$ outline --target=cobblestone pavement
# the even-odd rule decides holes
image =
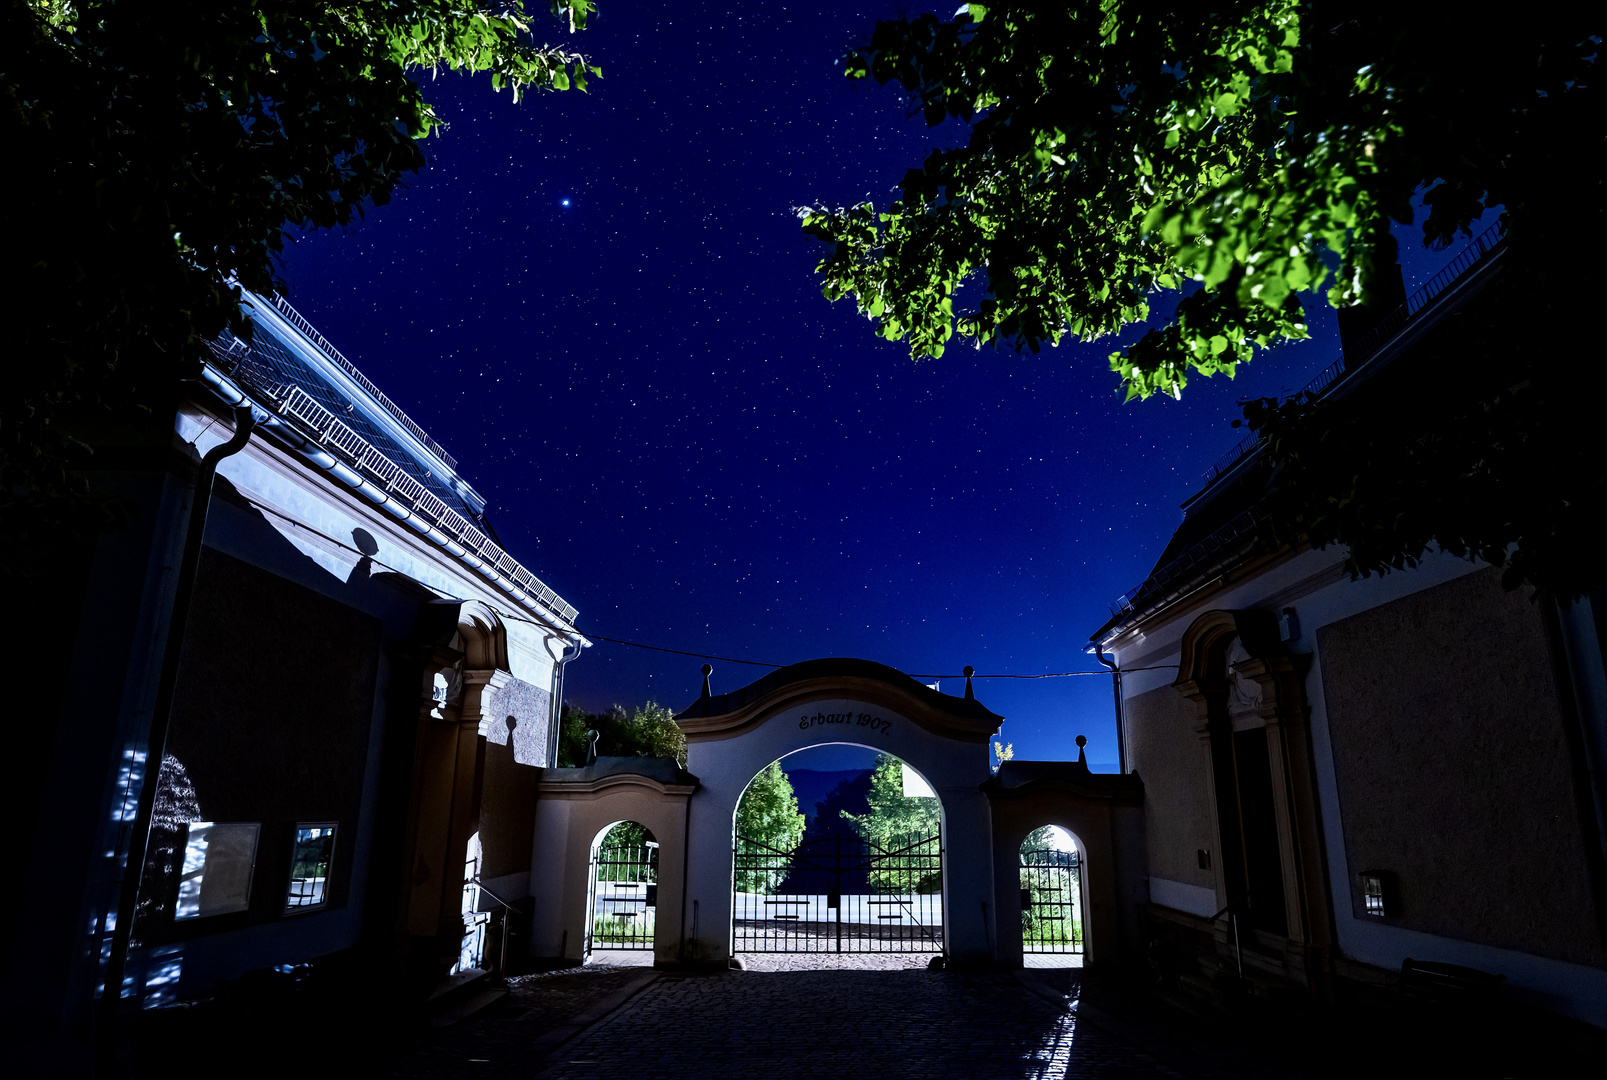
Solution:
[[[400,1051],[385,1065],[383,1075],[401,1080],[454,1080],[468,1078],[491,1080],[528,1076],[541,1067],[548,1054],[579,1033],[611,999],[654,977],[652,970],[637,965],[598,964],[509,979],[507,994],[468,1019],[450,1026],[413,1032],[412,1045]]]
[[[1152,1033],[1131,1029],[1121,1033],[1078,1016],[1071,1005],[1078,988],[1075,971],[1061,969],[1019,977],[1009,974],[972,975],[920,970],[751,970],[706,976],[665,976],[650,985],[614,1014],[566,1047],[540,1076],[545,1080],[562,1080],[627,1075],[636,1080],[736,1080],[826,1076],[971,1080],[1046,1078],[1105,1080],[1157,1077],[1252,1077],[1273,1080],[1299,1075],[1229,1049],[1188,1046],[1188,1036],[1177,1034],[1155,1054],[1143,1043]]]
[[[841,954],[829,952],[807,953],[743,953],[737,958],[745,970],[755,972],[836,970],[869,970],[874,971],[925,970],[932,959],[932,954],[899,953]]]
[[[624,1075],[645,1080],[676,1078],[774,1078],[859,1075],[882,1077],[1025,1078],[1065,1075],[1072,1024],[1068,1013],[1007,978],[974,978],[931,971],[734,971],[718,976],[662,978],[577,1044],[541,1076],[551,1079]]]
[[[819,964],[924,959],[917,956],[748,956],[785,969],[686,974],[601,964],[515,980],[510,995],[453,1026],[414,1029],[355,1073],[411,1080],[482,1078],[489,1080],[616,1080],[903,1080],[1149,1080],[1347,1080],[1354,1075],[1480,1078],[1597,1076],[1577,1063],[1601,1058],[1559,1046],[1552,1051],[1504,1025],[1496,1014],[1453,1017],[1448,1027],[1407,1020],[1390,1036],[1388,1015],[1372,1014],[1316,1023],[1280,1013],[1249,1012],[1236,1021],[1220,1014],[1186,1012],[1144,990],[1106,982],[1073,967],[980,973],[950,971],[824,968]]]

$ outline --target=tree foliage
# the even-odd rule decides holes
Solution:
[[[1020,850],[1023,854],[1030,851],[1052,850],[1057,848],[1055,826],[1045,825],[1036,828],[1029,833],[1020,846]]]
[[[635,849],[644,847],[648,842],[657,842],[655,835],[643,825],[632,820],[625,820],[614,825],[604,836],[601,846],[607,848],[616,848]],[[626,876],[612,876],[606,880],[627,880]],[[650,875],[641,878],[641,880],[651,880]]]
[[[773,762],[753,779],[739,801],[735,819],[738,853],[754,857],[738,860],[734,885],[739,892],[769,892],[774,890],[787,875],[786,861],[769,857],[774,852],[789,853],[797,847],[803,835],[805,816],[801,813],[794,789],[779,762]]]
[[[868,802],[870,808],[866,814],[855,815],[841,810],[841,816],[855,825],[860,835],[885,850],[896,847],[909,840],[936,834],[941,820],[941,810],[937,799],[929,796],[908,796],[904,795],[903,762],[894,756],[879,755],[872,776]]]
[[[1410,15],[1395,5],[1264,0],[1186,8],[1127,0],[1007,0],[964,5],[952,22],[930,15],[878,23],[869,44],[845,57],[848,76],[900,82],[930,126],[952,117],[971,126],[966,146],[935,150],[902,181],[902,198],[880,214],[873,205],[803,211],[804,230],[835,245],[819,266],[831,298],[851,295],[887,339],[907,339],[915,356],[939,356],[952,334],[1033,351],[1068,334],[1092,340],[1149,319],[1156,293],[1183,293],[1172,319],[1111,360],[1133,397],[1182,390],[1189,372],[1229,374],[1259,346],[1308,336],[1299,294],[1323,293],[1337,307],[1364,299],[1392,219],[1410,223],[1413,192],[1429,185],[1426,239],[1443,244],[1503,198],[1508,134],[1479,131],[1494,115],[1511,122],[1567,96],[1591,70],[1596,46],[1585,23],[1560,14],[1549,29],[1525,31],[1500,46],[1522,60],[1507,75],[1447,53],[1455,35],[1440,12]],[[975,309],[955,315],[954,292],[975,273],[987,282]]]
[[[1422,242],[1443,248],[1491,208],[1505,215],[1511,239],[1495,332],[1436,364],[1418,381],[1455,398],[1403,417],[1404,429],[1359,431],[1355,420],[1261,406],[1249,419],[1272,435],[1271,456],[1326,453],[1338,487],[1285,491],[1283,530],[1353,545],[1357,573],[1411,563],[1431,537],[1451,549],[1499,557],[1515,543],[1530,550],[1526,580],[1566,590],[1580,569],[1552,565],[1551,556],[1580,545],[1575,519],[1602,493],[1600,457],[1571,438],[1566,425],[1593,346],[1568,302],[1581,260],[1580,237],[1598,235],[1605,203],[1598,160],[1607,130],[1595,85],[1603,15],[1590,5],[1565,5],[1493,28],[1437,8],[1353,0],[1245,0],[1202,7],[1120,0],[1007,0],[965,5],[951,21],[930,15],[879,22],[868,43],[845,57],[848,76],[900,84],[929,126],[951,118],[969,126],[965,145],[935,150],[903,180],[893,204],[801,209],[803,229],[832,246],[818,267],[829,299],[851,297],[884,338],[907,341],[914,357],[938,357],[953,335],[1029,353],[1069,336],[1092,341],[1149,320],[1152,328],[1108,359],[1130,399],[1181,392],[1191,374],[1231,374],[1261,348],[1308,336],[1308,303],[1353,306],[1379,294],[1394,225],[1412,223],[1414,195],[1428,207]],[[1517,458],[1467,448],[1470,431],[1503,431],[1499,444],[1525,447]],[[1540,491],[1521,491],[1525,470],[1550,459]],[[1431,491],[1426,501],[1396,479],[1408,464]],[[961,283],[981,279],[975,302],[956,306]]]
[[[876,891],[887,893],[937,892],[941,889],[941,875],[930,870],[930,859],[924,844],[912,858],[895,854],[917,842],[939,834],[941,810],[938,799],[928,796],[908,796],[904,794],[903,761],[890,755],[880,755],[872,774],[867,813],[856,815],[841,810],[841,816],[853,824],[861,837],[892,855],[874,860],[869,871],[869,882]]]
[[[685,768],[687,739],[675,723],[673,710],[651,701],[630,711],[616,704],[604,713],[590,714],[575,706],[567,706],[563,709],[559,738],[558,763],[559,767],[579,767],[585,765],[590,730],[598,733],[597,754],[601,756],[669,757]]]
[[[1533,586],[1557,598],[1580,597],[1604,580],[1598,549],[1603,506],[1607,506],[1607,460],[1601,453],[1593,395],[1579,393],[1577,365],[1597,346],[1568,294],[1555,294],[1527,266],[1511,265],[1478,298],[1359,391],[1331,401],[1261,399],[1246,404],[1247,421],[1267,443],[1261,474],[1266,540],[1274,544],[1345,545],[1348,567],[1355,576],[1411,568],[1430,549],[1502,566],[1506,587]],[[1537,329],[1549,320],[1563,321],[1547,335],[1553,348],[1536,348]]]
[[[7,146],[10,195],[3,209],[10,273],[5,297],[12,364],[0,414],[0,496],[9,515],[25,508],[78,520],[101,520],[71,469],[83,463],[85,425],[125,423],[172,407],[178,378],[225,327],[248,339],[251,329],[238,313],[239,284],[265,294],[275,288],[273,264],[291,230],[346,225],[368,205],[383,205],[404,176],[424,164],[419,140],[443,126],[416,79],[448,69],[484,73],[516,98],[530,89],[582,89],[600,71],[575,52],[535,42],[521,0],[5,0],[0,12],[0,135]],[[551,0],[551,11],[577,30],[593,10],[592,0]]]

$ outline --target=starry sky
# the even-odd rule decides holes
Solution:
[[[534,94],[516,105],[484,80],[444,75],[425,87],[450,129],[425,144],[430,166],[349,231],[299,235],[280,265],[291,302],[455,456],[508,550],[578,608],[583,632],[776,665],[822,656],[863,656],[921,676],[1102,671],[1083,650],[1114,599],[1148,574],[1206,468],[1236,440],[1237,400],[1298,389],[1339,353],[1331,310],[1313,311],[1314,340],[1282,346],[1228,379],[1194,380],[1182,398],[1125,404],[1105,358],[1118,341],[1072,344],[1033,357],[954,346],[941,360],[913,363],[904,345],[882,341],[847,302],[827,303],[813,272],[824,246],[802,235],[792,208],[808,203],[891,202],[893,185],[932,148],[965,139],[953,121],[932,129],[908,115],[898,88],[846,81],[835,59],[899,9],[889,4],[738,5],[604,0],[589,30],[563,40],[604,68],[588,93]],[[1116,768],[1110,678],[1102,673],[1080,678],[977,681],[977,698],[1006,719],[1001,736],[1022,759],[1076,757],[1075,735],[1086,734],[1090,763]],[[681,709],[698,694],[702,660],[599,642],[568,669],[568,699],[593,710],[654,700]],[[768,669],[714,661],[717,693],[749,683]]]

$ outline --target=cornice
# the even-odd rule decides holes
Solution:
[[[693,715],[696,705],[677,716],[676,723],[691,741],[714,741],[745,734],[784,710],[819,700],[845,699],[863,701],[893,710],[930,733],[959,741],[985,743],[998,731],[1003,719],[971,699],[963,699],[941,694],[900,675],[900,679],[919,689],[906,688],[882,676],[822,674],[814,677],[783,681],[735,708],[710,715]],[[942,700],[938,702],[927,701],[928,696]]]
[[[662,795],[690,797],[700,786],[700,782],[689,774],[684,774],[691,782],[666,782],[642,773],[618,772],[603,775],[571,776],[554,775],[565,773],[580,774],[590,771],[585,769],[544,769],[536,785],[538,794],[545,797],[573,797],[593,795],[614,788],[642,788]]]
[[[998,773],[980,785],[979,789],[992,801],[1003,801],[1033,797],[1045,793],[1071,794],[1085,799],[1137,805],[1142,805],[1145,785],[1138,774],[1093,774],[1083,762],[1006,761],[1002,764]]]

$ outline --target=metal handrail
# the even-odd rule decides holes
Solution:
[[[504,909],[502,923],[499,970],[506,977],[507,968],[506,961],[506,956],[509,933],[508,926],[508,911],[516,912],[521,911],[517,906],[503,899],[484,884],[480,876],[476,874],[467,879],[478,888],[486,893]]]

